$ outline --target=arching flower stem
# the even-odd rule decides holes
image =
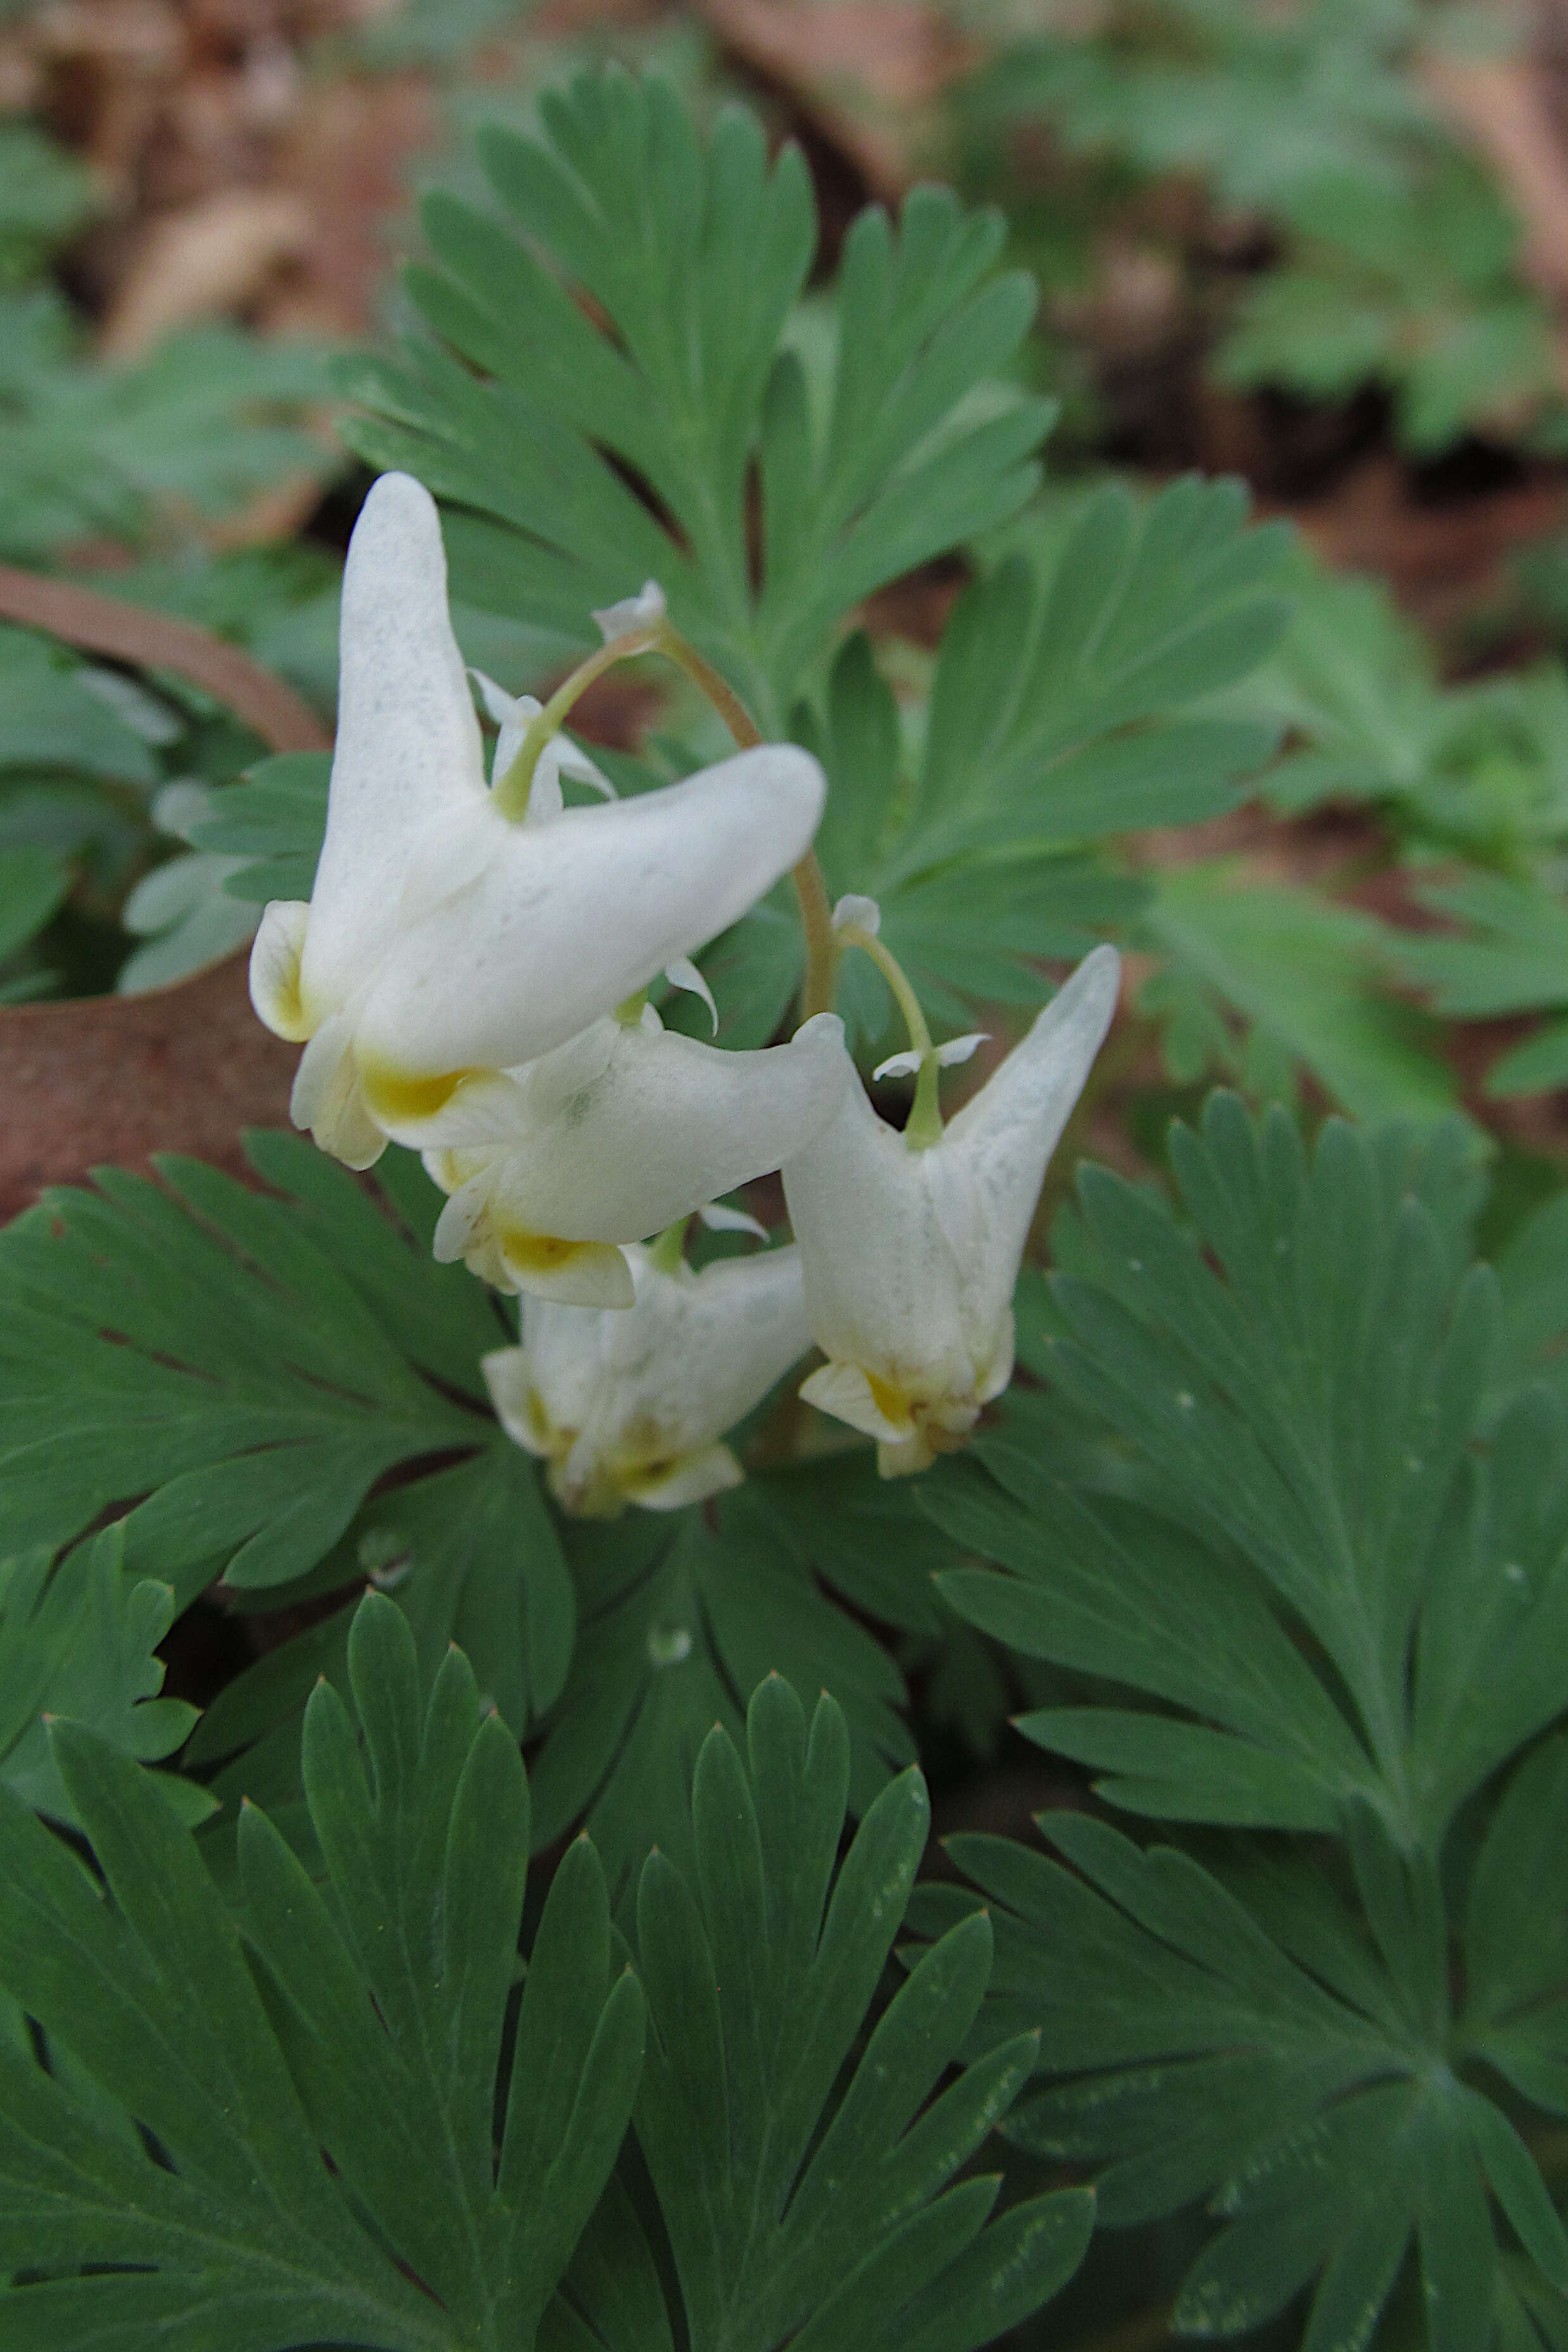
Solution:
[[[493,788],[493,803],[501,814],[517,823],[527,814],[537,763],[547,743],[557,733],[583,691],[615,663],[654,649],[660,640],[659,624],[620,636],[599,649],[570,674],[528,723],[513,762]]]
[[[559,730],[584,689],[617,662],[653,652],[661,654],[683,672],[716,709],[741,750],[758,746],[764,739],[743,701],[718,671],[664,616],[614,636],[573,671],[529,723],[513,763],[494,788],[493,800],[500,813],[519,823],[527,813],[535,769],[543,748]],[[832,1009],[840,950],[823,877],[812,850],[790,872],[797,891],[806,950],[806,968],[801,994],[801,1020]]]
[[[923,1150],[938,1141],[944,1132],[938,1097],[939,1061],[922,1007],[912,985],[898,961],[873,933],[851,920],[838,924],[835,936],[841,944],[857,947],[872,959],[888,983],[905,1023],[912,1050],[920,1056],[915,1099],[903,1134],[910,1150]]]

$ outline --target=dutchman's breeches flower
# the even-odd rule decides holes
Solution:
[[[513,1069],[559,1047],[738,919],[808,848],[826,790],[818,763],[791,745],[761,745],[666,789],[597,807],[562,807],[559,775],[592,770],[559,736],[542,747],[525,810],[486,784],[481,731],[447,609],[444,548],[434,502],[412,477],[392,473],[374,484],[351,539],[343,585],[339,726],[324,846],[310,901],[270,904],[253,948],[250,985],[257,1013],[280,1036],[308,1044],[294,1084],[293,1118],[350,1166],[371,1165],[389,1136],[421,1146],[431,1139],[431,1122],[474,1074]],[[502,698],[505,754],[517,745],[530,707]]]
[[[1114,950],[1103,945],[1088,957],[978,1093],[935,1139],[922,1143],[882,1121],[858,1084],[849,1087],[833,1124],[781,1166],[788,1206],[802,1260],[810,1334],[830,1360],[801,1385],[803,1398],[877,1440],[879,1466],[886,1477],[917,1471],[966,1437],[982,1408],[1009,1383],[1013,1363],[1012,1293],[1045,1169],[1108,1028],[1116,1004],[1120,965]],[[923,1058],[934,1067],[946,1050],[927,1044]]]
[[[519,1070],[462,1087],[437,1125],[441,1143],[424,1152],[426,1170],[451,1196],[435,1230],[434,1251],[440,1260],[460,1257],[493,1286],[594,1307],[631,1307],[633,1285],[619,1244],[640,1240],[779,1164],[786,1152],[822,1129],[835,1115],[852,1076],[838,1016],[825,1013],[804,1024],[789,1045],[760,1052],[720,1051],[664,1029],[652,1006],[634,1019],[602,1018],[572,1040]]]
[[[631,1309],[601,1311],[529,1297],[524,1300],[521,1347],[498,1350],[482,1360],[497,1414],[508,1435],[547,1463],[549,1487],[567,1510],[584,1516],[614,1517],[631,1502],[651,1509],[674,1509],[739,1484],[743,1474],[723,1434],[759,1402],[809,1345],[800,1254],[793,1246],[714,1264],[699,1273],[655,1248],[626,1251],[635,1294]]]

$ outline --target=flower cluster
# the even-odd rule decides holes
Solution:
[[[873,901],[841,901],[827,955],[857,947],[880,962],[909,1024],[911,1049],[883,1066],[916,1076],[915,1106],[903,1132],[883,1122],[862,1088],[837,1015],[820,1012],[782,1045],[732,1052],[665,1030],[645,992],[660,975],[712,1001],[691,957],[810,856],[827,788],[819,763],[794,745],[758,743],[677,784],[621,800],[559,724],[583,682],[612,660],[657,648],[704,670],[669,625],[656,586],[598,616],[606,646],[545,708],[466,673],[450,624],[439,516],[421,484],[392,473],[372,487],[350,546],[343,587],[340,715],[324,845],[311,900],[268,906],[252,953],[252,1002],[270,1029],[304,1045],[291,1099],[294,1120],[351,1168],[370,1167],[391,1139],[415,1148],[447,1198],[434,1248],[521,1297],[521,1343],[486,1360],[497,1412],[513,1438],[548,1462],[551,1488],[571,1511],[675,1507],[734,1484],[742,1473],[723,1437],[815,1343],[826,1359],[800,1389],[807,1401],[876,1440],[884,1475],[916,1470],[962,1438],[1011,1376],[1013,1286],[1046,1164],[1111,1021],[1120,974],[1113,950],[1096,949],[949,1127],[937,1107],[937,1074],[982,1041],[933,1045],[910,984],[881,941]],[[716,1198],[779,1169],[796,1241],[694,1272],[682,1255],[686,1220],[750,1225]],[[500,730],[488,780],[474,692]],[[568,805],[563,779],[604,797]]]

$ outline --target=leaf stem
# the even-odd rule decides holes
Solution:
[[[741,749],[756,748],[765,740],[747,707],[721,674],[664,618],[612,638],[569,676],[528,724],[514,761],[492,791],[495,805],[507,817],[518,822],[526,815],[538,757],[588,686],[620,660],[659,652],[684,672],[716,709]],[[801,994],[802,1019],[832,1008],[841,944],[833,928],[825,883],[814,851],[810,850],[792,870],[805,940],[806,968]]]

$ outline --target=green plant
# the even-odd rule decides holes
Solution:
[[[997,380],[1029,317],[991,222],[928,190],[846,239],[831,370],[806,370],[789,321],[815,239],[803,172],[733,111],[704,143],[670,91],[611,72],[548,100],[538,135],[486,142],[495,211],[435,201],[413,290],[432,331],[360,372],[359,446],[416,476],[376,489],[350,553],[338,759],[292,752],[167,810],[193,855],[158,869],[193,910],[262,907],[255,1001],[303,1050],[295,1110],[361,1177],[297,1136],[253,1135],[246,1181],[178,1157],[50,1192],[0,1239],[0,2342],[570,2352],[977,2352],[1064,2294],[1098,2326],[1092,2228],[1143,2231],[1139,2260],[1180,2336],[1254,2336],[1295,2304],[1306,2351],[1510,2352],[1563,2340],[1568,2245],[1553,2196],[1563,2113],[1564,1196],[1490,1210],[1497,1270],[1476,1263],[1479,1141],[1375,987],[1388,929],[1301,885],[1244,895],[1224,865],[1150,854],[1260,791],[1288,810],[1354,795],[1407,847],[1490,858],[1498,889],[1536,888],[1551,846],[1553,684],[1444,690],[1382,608],[1317,588],[1230,484],[1090,497],[1052,553],[976,562],[927,673],[851,621],[873,587],[1020,512],[1048,413]],[[1054,1280],[1021,1263],[1037,1192],[1112,1015],[1118,959],[1103,944],[1066,989],[1049,971],[1112,930],[1154,963],[1143,989],[1184,1083],[1234,1055],[1266,1096],[1310,1070],[1366,1128],[1214,1098],[1133,1181],[1088,1164],[1053,1225]],[[1054,1859],[1007,1837],[949,1842],[967,1880],[917,1888],[946,1724],[980,1747],[1017,1726],[1074,1792],[1044,1821]],[[737,1070],[809,1073],[781,1169],[796,1238],[755,1228],[706,1178]],[[162,771],[119,703],[27,637],[15,661],[59,759],[145,793]],[[444,532],[457,597],[568,651],[604,639],[540,708],[481,680],[498,742],[487,760],[438,577]],[[622,805],[590,808],[562,728],[585,686],[625,659],[668,688],[638,752],[602,755]],[[220,1620],[248,1655],[196,1717],[161,1654]],[[726,928],[714,845],[744,803],[753,905]],[[945,1128],[956,1070],[1020,1008],[1034,1024]],[[1147,1033],[1128,1028],[1080,1117],[1103,1120]],[[834,1022],[860,1055],[894,1045],[875,1112]],[[623,1203],[685,1183],[660,1234]],[[41,905],[64,868],[16,869]]]

